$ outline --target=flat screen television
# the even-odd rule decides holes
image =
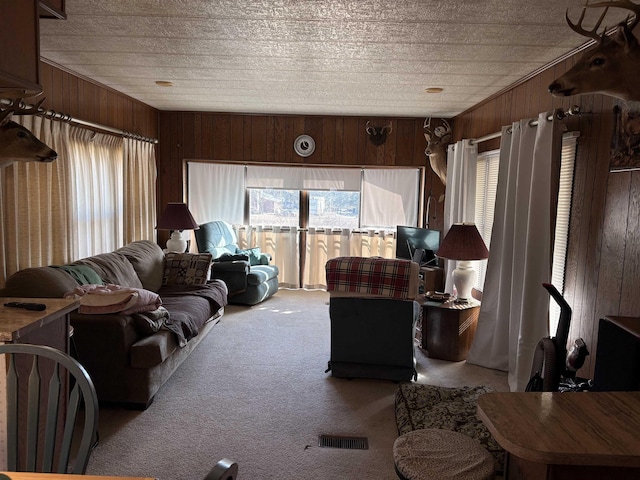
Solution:
[[[434,253],[439,249],[440,241],[440,231],[416,227],[404,226],[398,225],[396,232],[396,258],[414,260],[422,266],[438,266],[438,260]]]

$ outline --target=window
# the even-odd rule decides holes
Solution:
[[[360,201],[360,192],[332,191],[311,191],[309,194],[309,227],[318,227],[349,228],[354,229],[359,227]]]
[[[297,190],[253,189],[248,189],[249,193],[250,212],[249,215],[249,224],[254,225],[298,226],[300,213],[300,192]]]
[[[564,289],[564,276],[571,204],[575,158],[579,132],[570,132],[563,135],[562,146],[561,165],[556,224],[551,283],[562,293]],[[475,219],[476,225],[488,248],[490,249],[491,234],[493,223],[498,177],[499,150],[478,154],[476,185],[476,214]],[[550,298],[550,332],[556,332],[560,312],[560,308],[554,300]],[[478,281],[477,288],[482,289],[486,274],[487,260],[479,261]]]

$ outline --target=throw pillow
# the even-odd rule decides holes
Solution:
[[[252,266],[261,264],[261,250],[257,247],[247,249],[243,249],[245,250],[240,249],[235,253],[239,254],[248,255],[250,264]]]
[[[165,255],[165,262],[163,280],[163,285],[199,285],[206,284],[208,279],[213,256],[209,253],[201,253],[197,254],[189,253],[180,253],[170,252]]]

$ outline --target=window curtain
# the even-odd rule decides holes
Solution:
[[[189,208],[196,221],[200,224],[221,220],[233,225],[240,225],[244,223],[245,186],[245,165],[222,164],[201,162],[188,162],[188,202]]]
[[[155,152],[155,144],[130,138],[125,138],[124,143],[124,202],[126,213],[124,220],[124,244],[139,240],[154,240],[156,235],[155,226],[157,220],[156,209],[156,180],[157,176]]]
[[[477,146],[471,144],[469,138],[458,142],[448,147],[447,169],[446,190],[443,221],[444,225],[443,238],[454,223],[469,222],[475,222],[475,212],[477,165]],[[456,266],[456,260],[445,260],[445,292],[453,292],[453,286],[452,273]]]
[[[0,170],[0,263],[2,270],[0,274],[0,286],[4,286],[6,278],[17,271],[25,268],[44,265],[65,263],[74,257],[75,245],[73,230],[73,219],[70,181],[69,146],[69,124],[54,121],[38,116],[14,116],[13,120],[27,128],[38,138],[56,151],[58,155],[58,159],[50,163],[26,162],[17,162]]]
[[[315,289],[326,288],[326,276],[325,265],[328,260],[341,256],[350,256],[395,258],[395,232],[391,230],[381,230],[371,229],[361,230],[321,228],[310,227],[307,233],[305,265],[303,276],[303,288]]]
[[[363,173],[361,204],[361,227],[383,227],[399,225],[417,226],[417,222],[419,209],[420,173],[419,169],[365,169]]]
[[[262,253],[269,253],[272,257],[272,263],[278,267],[279,271],[278,279],[280,287],[289,288],[298,288],[300,267],[299,260],[299,231],[297,227],[263,226],[235,225],[239,248],[246,248],[259,247]]]
[[[114,250],[124,245],[124,177],[123,166],[124,144],[123,138],[94,132],[82,128],[72,127],[70,133],[70,147],[72,158],[73,193],[77,215],[76,229],[78,240],[77,259]]]
[[[551,213],[555,208],[553,185],[557,185],[557,181],[552,175],[553,165],[559,165],[561,138],[556,120],[548,121],[549,112],[539,115],[537,128],[532,127],[529,119],[514,123],[510,130],[503,127],[500,154],[500,162],[494,222],[485,286],[476,334],[467,358],[467,362],[491,368],[508,371],[509,386],[512,391],[523,391],[529,379],[534,350],[539,340],[548,335],[548,318],[549,296],[541,284],[550,281],[554,218]]]

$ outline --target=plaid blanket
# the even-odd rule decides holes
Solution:
[[[400,299],[413,299],[416,292],[412,292],[417,280],[417,270],[412,261],[399,259],[387,259],[375,257],[338,257],[328,261],[325,266],[327,286],[329,292],[351,293]]]

